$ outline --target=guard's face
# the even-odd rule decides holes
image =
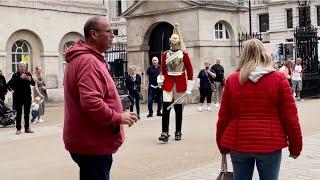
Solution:
[[[171,43],[170,46],[171,46],[171,50],[175,51],[176,50],[180,50],[180,43],[176,44]]]

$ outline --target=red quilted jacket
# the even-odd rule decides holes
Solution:
[[[302,139],[301,128],[299,122],[297,110],[288,81],[281,73],[275,72],[265,75],[256,83],[249,81],[240,86],[239,79],[240,72],[235,72],[229,76],[226,82],[222,98],[221,106],[219,110],[216,135],[216,141],[221,152],[225,152],[231,150],[246,153],[271,153],[281,149],[289,145],[289,150],[292,155],[298,156],[302,149]]]

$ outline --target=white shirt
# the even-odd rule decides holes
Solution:
[[[295,81],[302,80],[301,74],[302,72],[302,66],[300,65],[295,65],[292,73],[292,80],[297,80]]]
[[[31,106],[31,109],[34,111],[38,111],[39,109],[39,102],[38,104],[34,102],[33,102]]]

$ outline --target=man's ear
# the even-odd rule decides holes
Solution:
[[[90,33],[92,38],[96,40],[97,38],[97,32],[93,30],[91,30]]]

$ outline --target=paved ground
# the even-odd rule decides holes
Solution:
[[[172,140],[167,144],[158,143],[157,139],[160,134],[161,121],[159,117],[154,117],[150,119],[142,118],[147,116],[145,104],[142,107],[144,113],[141,114],[142,120],[134,126],[130,128],[126,128],[126,140],[124,144],[114,156],[114,162],[111,173],[112,179],[182,179],[212,179],[218,174],[219,170],[220,155],[215,143],[215,133],[216,111],[198,113],[195,105],[189,105],[185,107],[183,126],[183,139],[180,143]],[[61,136],[62,130],[63,109],[62,104],[49,104],[44,118],[46,122],[41,124],[31,125],[36,132],[35,134],[28,134],[14,135],[15,128],[0,128],[0,180],[61,180],[78,179],[78,168],[71,160],[67,152],[64,150]],[[298,104],[304,136],[304,150],[302,155],[298,160],[288,159],[286,150],[284,152],[281,179],[299,180],[300,179],[317,179],[320,175],[320,158],[319,151],[320,131],[319,118],[316,113],[319,111],[320,99],[314,100],[307,100]],[[174,131],[173,126],[174,122],[171,122],[171,135]]]
[[[312,180],[320,178],[320,154],[316,152],[320,152],[320,133],[304,139],[304,151],[302,155],[298,159],[294,160],[294,159],[288,157],[289,154],[286,148],[283,153],[282,163],[280,173],[280,180]],[[219,169],[221,165],[219,162],[215,162],[215,163],[191,170],[171,177],[165,178],[167,180],[187,180],[191,179],[196,180],[211,180],[216,178],[219,173]],[[255,169],[254,174],[254,179],[258,180],[259,178],[256,167]],[[232,171],[232,167],[231,165],[230,158],[228,155],[228,162],[229,171]]]

